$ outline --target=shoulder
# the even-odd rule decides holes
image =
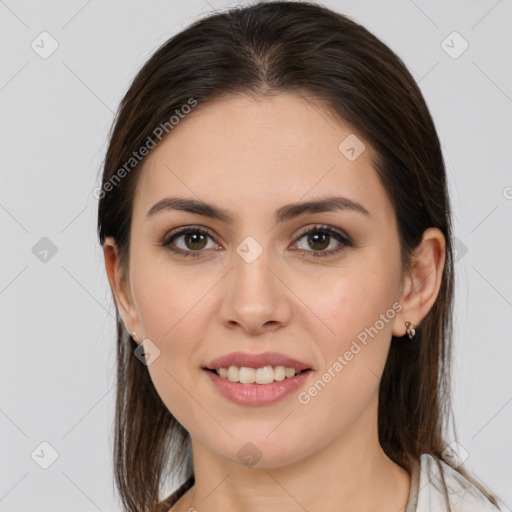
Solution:
[[[499,508],[494,505],[470,482],[454,468],[444,461],[429,454],[422,454],[420,458],[420,471],[417,495],[417,512],[426,512],[431,510],[457,512],[500,512]]]

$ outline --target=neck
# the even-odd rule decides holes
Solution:
[[[311,454],[285,466],[273,467],[247,467],[219,457],[196,439],[192,438],[195,480],[194,486],[181,500],[183,507],[176,510],[195,510],[203,512],[211,512],[221,510],[243,510],[247,512],[265,511],[294,512],[301,510],[312,512],[328,511],[379,510],[383,512],[404,512],[408,501],[411,480],[407,472],[388,458],[379,444],[375,409],[372,422],[367,416],[352,429]]]

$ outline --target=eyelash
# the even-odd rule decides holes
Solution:
[[[324,233],[329,235],[336,239],[341,244],[338,248],[327,251],[320,251],[306,250],[305,253],[312,253],[312,257],[325,257],[337,254],[346,247],[353,247],[354,245],[350,238],[342,232],[335,229],[329,226],[323,225],[316,225],[301,232],[296,239],[296,242],[307,235],[317,233]],[[181,249],[175,249],[170,245],[175,239],[187,234],[201,234],[213,238],[207,230],[198,226],[190,226],[165,236],[158,244],[164,247],[176,254],[186,257],[199,257],[204,250],[193,251],[191,250],[185,251]]]

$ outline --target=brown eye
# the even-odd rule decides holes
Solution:
[[[206,246],[207,236],[201,233],[193,232],[195,233],[189,233],[182,235],[186,246],[192,250],[198,250],[202,249]]]
[[[323,232],[315,232],[317,233],[307,235],[307,242],[310,247],[316,250],[321,250],[325,249],[329,246],[330,242],[330,235]]]
[[[343,233],[328,226],[317,226],[302,233],[298,239],[299,241],[304,238],[306,239],[302,247],[298,246],[299,250],[309,253],[315,257],[329,256],[338,253],[346,247],[352,247],[353,245],[352,241]],[[325,250],[331,246],[335,247],[330,250]]]
[[[212,238],[208,232],[199,228],[189,227],[173,233],[165,237],[159,244],[167,248],[173,252],[183,256],[187,256],[198,257],[204,249],[208,248],[208,239]],[[218,248],[217,244],[213,243],[210,248]]]

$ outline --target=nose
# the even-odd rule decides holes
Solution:
[[[234,329],[238,328],[252,335],[276,330],[288,324],[291,316],[291,304],[288,290],[276,270],[277,265],[271,261],[271,251],[265,249],[255,259],[242,257],[237,252],[233,256],[233,267],[223,281],[222,300],[219,312],[220,320],[227,328]]]

